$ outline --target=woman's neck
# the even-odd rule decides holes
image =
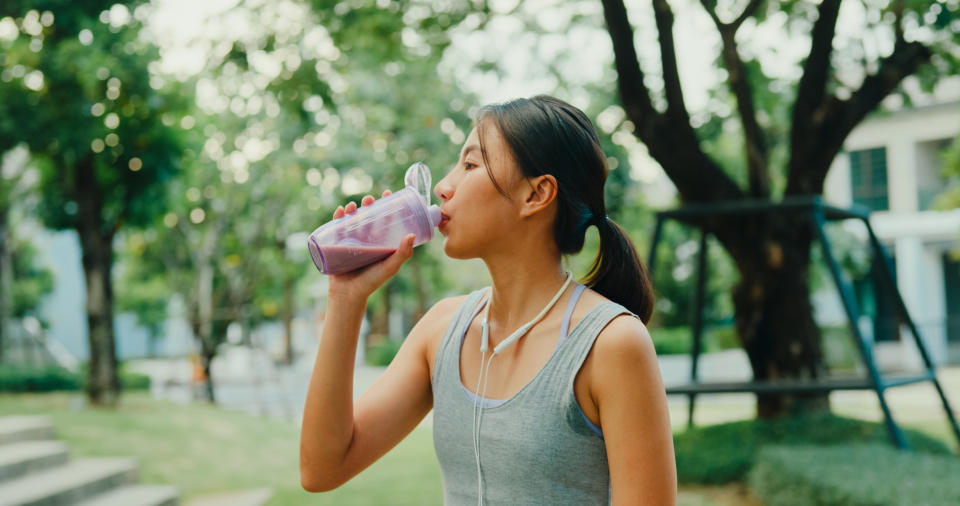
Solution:
[[[491,304],[488,317],[490,325],[498,341],[535,317],[554,296],[564,283],[567,274],[563,269],[559,254],[551,255],[519,255],[499,261],[486,260],[493,282]]]

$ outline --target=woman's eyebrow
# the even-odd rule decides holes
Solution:
[[[461,157],[465,157],[474,151],[478,151],[480,150],[479,145],[475,144],[472,144],[465,146],[461,155]]]

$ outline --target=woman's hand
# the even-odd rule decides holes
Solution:
[[[401,242],[394,253],[388,257],[371,265],[349,272],[329,276],[329,296],[355,298],[358,302],[365,303],[372,293],[398,272],[401,265],[412,255],[413,245],[415,234],[408,234]],[[357,211],[357,206],[355,202],[351,202],[344,206],[338,206],[333,216],[334,220]],[[375,200],[372,196],[368,195],[361,200],[361,206],[371,205]],[[391,194],[390,190],[385,190],[381,197],[386,197]]]

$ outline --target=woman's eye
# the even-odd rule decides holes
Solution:
[[[477,167],[476,166],[476,165],[470,162],[464,162],[464,169],[466,170],[470,170]]]

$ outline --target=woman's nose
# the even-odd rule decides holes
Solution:
[[[452,187],[449,181],[449,173],[437,183],[434,188],[434,195],[442,201],[450,200],[449,199],[452,195]]]

